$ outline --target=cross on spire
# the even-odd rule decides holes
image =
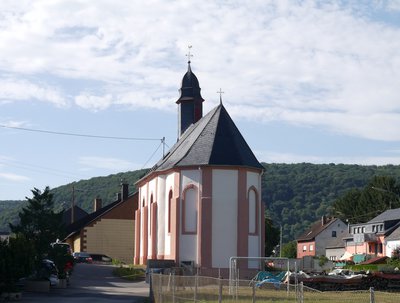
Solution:
[[[188,58],[188,63],[190,64],[191,63],[191,59],[189,58],[193,57],[193,56],[190,51],[192,47],[192,45],[188,45],[188,53],[186,55]]]
[[[224,93],[220,87],[220,90],[216,92],[219,94],[220,94],[220,104],[222,104],[222,94]]]

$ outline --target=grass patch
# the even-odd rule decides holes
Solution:
[[[113,270],[113,274],[124,279],[132,281],[140,281],[144,280],[145,276],[145,273],[142,267],[135,267],[129,266],[131,267],[118,267]]]

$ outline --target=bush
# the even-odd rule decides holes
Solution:
[[[145,272],[144,272],[143,268],[128,267],[118,267],[114,269],[113,274],[124,279],[132,281],[139,281],[144,280],[145,276]]]
[[[14,238],[10,238],[9,241],[0,241],[0,292],[8,292],[17,290],[16,283],[19,279],[30,275],[34,267],[33,253],[34,251],[32,243],[24,237],[20,236]]]

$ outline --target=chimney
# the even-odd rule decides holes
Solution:
[[[129,186],[127,182],[123,181],[121,183],[121,195],[122,201],[124,201],[128,198],[129,192]]]
[[[120,192],[116,194],[117,198],[116,196],[117,201],[121,201],[121,193]]]
[[[321,221],[323,227],[327,222],[327,217],[324,215],[323,214]]]
[[[95,212],[100,209],[102,208],[102,199],[97,197],[96,199],[95,197],[94,204],[94,212]]]

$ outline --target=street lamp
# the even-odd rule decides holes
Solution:
[[[371,186],[371,188],[377,191],[381,192],[388,193],[395,196],[397,201],[399,201],[400,203],[400,195],[392,191],[385,189],[377,187]],[[389,209],[393,208],[392,207],[392,201],[390,198],[389,203]]]

